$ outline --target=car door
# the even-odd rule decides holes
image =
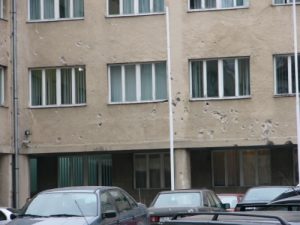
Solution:
[[[118,189],[110,189],[109,192],[114,200],[115,204],[119,214],[118,223],[121,225],[136,225],[136,223],[133,210],[131,205],[130,203],[124,194]]]
[[[208,191],[207,194],[207,195],[209,206],[212,212],[213,211],[224,211],[222,207],[222,205],[220,201],[218,199],[213,192]]]
[[[116,209],[115,203],[111,195],[106,191],[105,192],[101,192],[100,197],[100,203],[101,221],[101,225],[116,225],[119,223],[118,212],[117,207]],[[113,211],[117,212],[116,217],[107,218],[103,215],[105,215],[105,213],[111,212]]]

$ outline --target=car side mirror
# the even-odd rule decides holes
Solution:
[[[229,209],[230,208],[230,204],[228,203],[222,203],[222,208],[227,209]]]
[[[117,212],[114,210],[107,210],[106,212],[102,213],[102,217],[103,219],[108,218],[113,218],[117,216]]]
[[[13,213],[10,215],[10,219],[13,220],[18,217],[17,216],[17,215]]]

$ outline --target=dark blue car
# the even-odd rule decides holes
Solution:
[[[12,225],[64,225],[112,225],[116,224],[121,225],[148,225],[149,221],[147,209],[145,205],[138,203],[126,192],[122,189],[117,187],[95,186],[84,186],[82,187],[76,187],[60,188],[43,191],[35,197],[23,208],[21,213],[13,220],[8,225]]]

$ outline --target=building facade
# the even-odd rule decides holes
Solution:
[[[0,176],[3,182],[0,187],[0,204],[13,205],[17,195],[17,205],[21,206],[27,198],[44,189],[74,185],[108,185],[121,186],[140,201],[148,204],[159,190],[170,189],[169,112],[168,103],[167,72],[170,68],[172,81],[172,109],[174,132],[175,188],[209,188],[219,192],[244,192],[247,188],[257,185],[294,185],[298,183],[295,93],[295,75],[293,50],[292,10],[291,1],[287,0],[106,0],[36,0],[16,1],[16,27],[12,20],[12,1],[0,0],[0,125]],[[168,69],[166,7],[169,9],[170,35],[170,67]],[[17,125],[13,116],[17,109]],[[18,148],[14,147],[14,139],[17,138]],[[11,41],[14,34],[17,41]],[[17,86],[13,83],[17,77]]]

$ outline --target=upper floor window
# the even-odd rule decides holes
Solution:
[[[109,66],[110,99],[110,103],[140,102],[146,102],[162,100],[167,100],[167,89],[166,66],[166,62],[157,62],[155,63],[131,64],[126,64],[122,65],[118,64]]]
[[[4,97],[5,93],[5,87],[4,82],[5,84],[4,77],[4,68],[2,67],[0,67],[0,105],[4,105],[5,95]]]
[[[141,188],[149,189],[152,188],[170,188],[170,158],[168,153],[153,153],[149,154],[134,154],[134,181],[135,179],[134,187],[138,189]]]
[[[34,21],[36,20],[40,21],[41,20],[55,20],[66,19],[83,18],[84,14],[84,0],[29,0],[29,18]]]
[[[35,69],[30,70],[30,105],[34,107],[35,106],[57,106],[78,105],[86,103],[86,90],[85,67],[67,67],[65,68],[57,68]]]
[[[273,0],[274,4],[277,4],[275,5],[280,4],[278,5],[283,4],[292,4],[293,2],[293,0]],[[295,0],[296,3],[300,3],[300,0]]]
[[[208,60],[194,60],[190,62],[190,72],[191,92],[190,94],[192,99],[222,98],[231,97],[246,97],[250,95],[250,80],[249,57],[243,57],[241,58],[210,59]]]
[[[292,55],[276,55],[275,57],[274,55],[275,77],[275,94],[279,95],[290,94],[294,94],[296,91],[296,84],[295,79],[296,81],[295,72],[295,66],[294,61],[295,63],[294,56]],[[300,54],[298,57],[298,64],[299,66],[300,64]],[[298,73],[300,76],[300,70],[298,65]],[[300,83],[300,78],[299,80],[299,85]]]
[[[217,9],[235,8],[240,7],[248,7],[249,3],[248,0],[189,0],[189,9],[192,10],[198,10]]]
[[[161,13],[165,11],[164,8],[164,0],[107,0],[108,2],[108,15],[113,15],[111,16],[118,15],[135,15],[144,14]]]
[[[6,12],[7,10],[7,0],[0,0],[0,19],[4,19],[7,18]]]

